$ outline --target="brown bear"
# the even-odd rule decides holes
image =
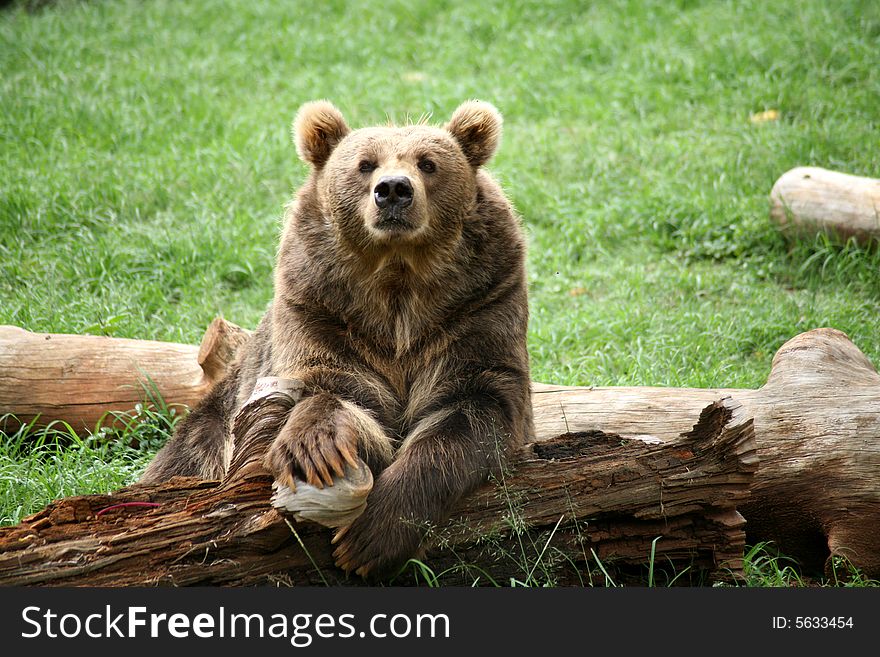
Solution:
[[[532,434],[529,364],[526,343],[528,312],[524,238],[518,217],[497,182],[482,168],[499,144],[503,119],[492,105],[477,100],[463,103],[442,128],[424,124],[350,129],[339,110],[327,101],[305,103],[293,123],[294,140],[300,157],[312,168],[309,176],[288,207],[276,264],[273,303],[229,373],[186,418],[143,475],[141,482],[153,483],[178,475],[222,478],[234,453],[230,422],[252,392],[257,378],[271,376],[301,381],[305,389],[263,458],[278,483],[294,487],[296,478],[318,487],[331,484],[355,454],[369,466],[375,481],[364,511],[334,537],[336,565],[363,576],[387,574],[417,553],[427,526],[445,521],[455,504],[502,466],[505,455]]]

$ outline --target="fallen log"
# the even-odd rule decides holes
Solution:
[[[797,167],[783,174],[773,186],[770,195],[770,217],[786,234],[794,237],[811,236],[822,233],[844,241],[853,238],[863,244],[880,242],[880,180],[836,172],[817,167]]]
[[[0,326],[0,416],[11,414],[20,423],[35,422],[42,426],[58,421],[68,422],[75,430],[92,429],[100,422],[112,424],[111,414],[129,412],[145,400],[145,390],[157,395],[171,405],[192,407],[226,371],[238,348],[247,338],[250,332],[218,317],[208,327],[200,346],[102,336],[32,333],[15,326]]]
[[[745,522],[735,508],[747,495],[757,464],[752,423],[736,402],[728,398],[708,405],[691,431],[669,443],[653,443],[595,432],[565,435],[527,446],[502,480],[488,484],[462,503],[446,526],[430,531],[427,562],[439,568],[455,568],[456,576],[445,583],[508,582],[512,578],[533,584],[530,572],[540,572],[542,582],[585,583],[598,565],[614,574],[621,566],[640,566],[654,556],[658,568],[711,581],[732,579],[741,574]],[[293,524],[269,504],[272,479],[253,456],[235,459],[224,482],[177,478],[160,485],[137,485],[109,494],[60,499],[15,527],[0,528],[0,585],[89,585],[93,586],[307,584],[361,583],[333,567],[330,530],[310,522]],[[238,443],[264,439],[273,432],[261,426],[236,433]],[[236,453],[249,456],[261,450],[244,448]],[[280,396],[265,403],[284,404]]]
[[[872,577],[880,575],[880,447],[880,376],[865,355],[840,331],[825,328],[802,333],[784,344],[775,355],[767,382],[760,389],[714,390],[662,388],[586,388],[534,385],[533,404],[539,438],[562,430],[581,431],[590,426],[627,436],[648,435],[661,440],[672,440],[687,423],[687,415],[720,395],[731,395],[743,405],[745,413],[754,419],[760,466],[749,498],[740,509],[748,521],[749,542],[772,541],[807,570],[830,569],[830,556],[843,556]]]
[[[634,439],[645,436],[658,440],[670,441],[689,429],[703,408],[724,396],[731,396],[743,405],[746,416],[754,418],[760,468],[756,474],[751,497],[740,509],[748,520],[748,542],[771,541],[808,571],[828,569],[831,556],[844,556],[873,578],[880,575],[880,465],[880,377],[868,359],[840,330],[818,329],[794,337],[777,351],[767,383],[759,389],[684,389],[641,387],[586,388],[533,384],[533,402],[537,440],[545,440],[567,433],[601,430]],[[0,367],[0,399],[7,399],[0,412],[15,412],[23,390],[4,382],[4,370]],[[77,376],[98,386],[107,384],[102,370],[77,370]],[[182,357],[174,345],[164,353],[167,364]],[[123,343],[108,349],[119,350],[117,361],[125,361]],[[36,377],[41,380],[62,373],[46,372]],[[180,404],[182,397],[169,396],[165,401]],[[115,407],[109,402],[102,407],[104,412]]]

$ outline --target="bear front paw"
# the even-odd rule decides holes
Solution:
[[[416,555],[420,542],[420,532],[416,526],[412,526],[402,519],[378,514],[368,501],[366,509],[352,524],[338,531],[334,537],[333,543],[336,547],[333,553],[335,564],[348,574],[352,572],[362,577],[390,575],[410,558]]]
[[[427,518],[412,506],[412,487],[400,479],[400,465],[397,461],[377,477],[363,513],[348,526],[339,530],[333,538],[335,565],[348,573],[354,572],[362,577],[382,577],[391,575],[407,561],[419,553],[422,538],[427,530]]]
[[[358,469],[358,435],[356,425],[338,400],[328,394],[321,394],[303,400],[294,407],[266,455],[264,464],[277,480],[286,485],[292,490],[296,490],[295,479],[304,481],[318,488],[333,486],[333,476],[344,477],[346,463]]]

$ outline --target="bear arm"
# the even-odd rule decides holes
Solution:
[[[411,557],[418,556],[420,545],[431,528],[443,522],[456,503],[466,494],[485,481],[489,468],[485,466],[485,455],[477,442],[463,430],[462,422],[450,418],[446,423],[440,423],[430,435],[424,435],[396,457],[395,461],[378,476],[365,510],[349,527],[343,529],[336,535],[334,557],[336,564],[347,572],[353,571],[362,576],[391,574]]]
[[[490,366],[480,362],[442,361],[413,387],[407,410],[411,429],[405,437],[402,447],[419,439],[424,434],[458,414],[469,419],[468,431],[479,441],[488,441],[487,445],[494,453],[496,444],[506,448],[521,445],[530,433],[530,383],[528,371],[517,367],[515,363],[500,363]]]
[[[518,408],[515,399],[504,400],[496,391],[479,390],[478,386],[463,386],[454,392],[447,392],[431,409],[426,411],[412,427],[400,445],[398,458],[422,442],[437,443],[442,452],[442,441],[437,442],[439,437],[451,436],[462,437],[472,444],[479,458],[470,463],[458,465],[478,469],[480,478],[485,478],[491,472],[496,472],[511,449],[523,443],[526,432],[525,423],[526,414]],[[438,454],[438,463],[442,462],[442,454]]]

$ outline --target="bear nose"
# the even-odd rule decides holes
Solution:
[[[412,204],[413,198],[413,189],[412,184],[409,178],[405,176],[385,176],[380,178],[374,190],[374,200],[379,209],[396,208],[400,209],[405,208]]]

